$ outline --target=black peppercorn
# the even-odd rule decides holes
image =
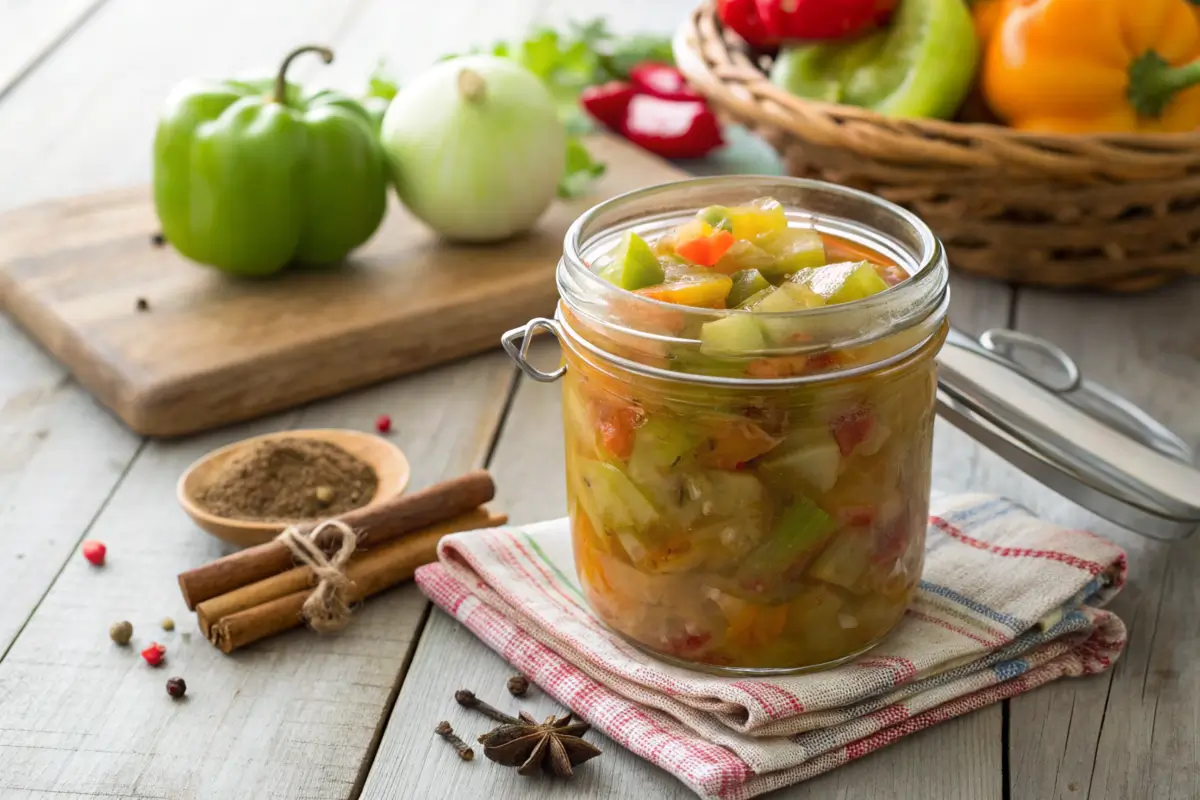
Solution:
[[[179,677],[174,677],[167,680],[166,687],[168,694],[173,698],[180,698],[185,695],[187,688],[185,681]]]
[[[154,246],[159,247],[165,245],[166,241],[165,236],[160,232],[156,232],[151,237],[151,242]]]
[[[142,312],[148,311],[150,307],[149,303],[147,299],[143,297],[139,297],[136,301],[136,307],[137,311]]]

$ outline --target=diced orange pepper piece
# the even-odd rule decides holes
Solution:
[[[602,406],[596,411],[597,425],[603,446],[615,457],[626,461],[632,453],[634,438],[634,432],[641,417],[641,411],[631,406]]]
[[[675,250],[677,254],[693,263],[707,267],[715,265],[726,252],[731,248],[735,241],[732,233],[724,230],[719,230],[708,236],[693,239],[680,243]]]
[[[709,433],[706,442],[700,446],[698,459],[703,465],[720,469],[731,470],[737,469],[753,459],[766,453],[776,446],[782,439],[771,435],[755,424],[744,419],[716,425]]]

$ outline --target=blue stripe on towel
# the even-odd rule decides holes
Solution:
[[[971,598],[961,594],[947,587],[922,580],[920,584],[920,589],[950,600],[994,621],[999,622],[1016,632],[1022,631],[1029,627],[1029,623],[1009,614],[998,611]]]

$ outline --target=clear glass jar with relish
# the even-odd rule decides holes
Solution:
[[[902,619],[921,577],[930,492],[933,424],[939,389],[935,358],[947,339],[947,262],[940,242],[915,215],[873,196],[831,184],[781,177],[732,176],[689,180],[633,192],[594,207],[571,226],[557,273],[560,301],[555,320],[535,320],[505,336],[505,344],[533,377],[562,380],[567,492],[576,568],[583,593],[597,616],[626,639],[668,661],[729,674],[767,674],[824,668],[855,657],[878,643]],[[551,329],[563,344],[564,364],[554,373],[540,373],[524,362],[525,346],[538,329]],[[518,354],[513,336],[526,336]]]

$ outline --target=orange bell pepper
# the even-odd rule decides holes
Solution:
[[[1036,0],[1009,5],[986,48],[982,72],[982,93],[996,115],[1016,129],[1062,133],[1144,132],[1186,132],[1200,127],[1200,21],[1190,0]]]
[[[707,267],[715,265],[720,259],[732,246],[735,240],[733,234],[724,230],[717,230],[709,235],[692,239],[679,243],[676,247],[676,253],[680,256],[695,264]]]

